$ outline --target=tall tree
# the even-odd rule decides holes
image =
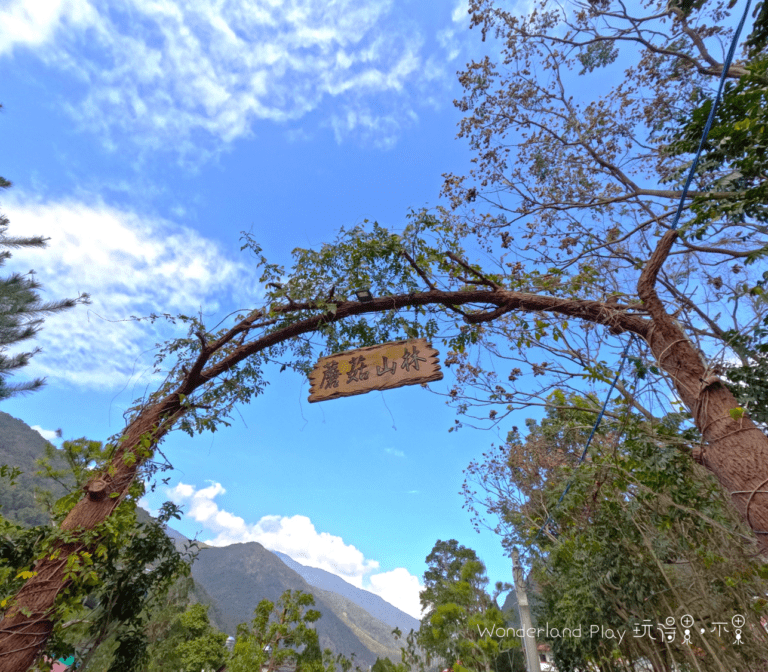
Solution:
[[[394,663],[388,658],[378,658],[371,668],[371,672],[409,672],[408,667],[403,663]]]
[[[42,286],[34,277],[34,270],[26,274],[14,273],[4,278],[0,278],[0,400],[40,389],[45,383],[45,379],[39,378],[23,383],[8,383],[7,378],[28,364],[32,356],[40,352],[40,348],[35,348],[31,351],[12,354],[6,354],[12,346],[30,340],[39,332],[45,315],[58,313],[72,308],[81,303],[89,303],[89,294],[81,294],[78,298],[44,302],[38,293]],[[0,212],[0,267],[11,257],[10,249],[27,248],[45,248],[49,239],[40,236],[26,237],[14,237],[6,235],[9,225],[8,218]],[[6,189],[11,186],[11,182],[0,176],[0,189]]]
[[[319,646],[318,636],[312,625],[321,617],[321,613],[314,608],[314,597],[310,594],[297,591],[285,590],[276,604],[264,598],[256,607],[252,624],[239,624],[234,649],[227,667],[233,672],[245,672],[249,670],[258,669],[274,672],[278,670],[300,670],[304,672],[325,672],[324,658]],[[330,662],[330,650],[325,653],[325,664]],[[331,664],[329,672],[336,668]]]
[[[163,600],[174,581],[189,574],[192,555],[179,553],[163,528],[172,517],[179,518],[178,508],[169,502],[162,506],[157,519],[138,520],[137,502],[144,492],[143,483],[137,480],[113,518],[109,529],[91,549],[68,567],[71,582],[67,593],[57,606],[57,626],[43,653],[52,659],[74,655],[78,669],[137,670],[145,657],[147,638],[144,632],[150,610]],[[105,447],[99,442],[80,439],[66,442],[58,450],[48,443],[44,457],[36,461],[47,484],[57,483],[67,495],[58,499],[44,488],[38,490],[40,509],[46,509],[54,525],[63,519],[79,498],[82,486],[90,479],[94,463],[105,461]],[[56,530],[48,524],[27,528],[12,523],[0,517],[4,540],[0,551],[0,608],[5,609],[39,555],[52,552]]]
[[[614,404],[591,445],[587,460],[579,462],[593,421],[585,399],[566,399],[554,393],[544,420],[528,422],[525,438],[512,431],[506,442],[469,466],[463,494],[478,526],[488,524],[502,539],[504,547],[525,546],[541,597],[539,621],[559,630],[597,624],[627,637],[550,638],[558,669],[611,669],[617,658],[627,661],[646,659],[660,672],[687,665],[699,670],[757,669],[768,655],[768,641],[760,620],[766,616],[766,573],[761,559],[744,544],[745,532],[724,495],[680,447],[689,441],[680,430],[683,417],[676,413],[653,425],[626,404]],[[745,646],[735,646],[734,617],[743,616],[740,633]],[[696,620],[686,643],[681,617],[686,614]],[[712,624],[727,621],[723,632]]]
[[[161,643],[155,653],[154,669],[165,670],[182,670],[186,672],[215,672],[224,664],[229,655],[225,647],[227,635],[216,630],[210,623],[208,615],[208,606],[200,603],[196,603],[191,605],[174,619],[166,640]]]
[[[736,81],[727,82],[704,147],[706,157],[696,175],[709,191],[718,191],[727,186],[728,191],[715,198],[700,196],[692,199],[691,237],[694,242],[705,236],[710,222],[728,222],[736,227],[754,222],[759,224],[763,233],[768,222],[768,160],[764,148],[768,139],[768,53],[768,6],[758,2],[755,12],[756,20],[751,34],[744,44],[748,59],[747,72]],[[745,328],[740,314],[737,322],[720,333],[720,337],[731,345],[734,360],[723,363],[731,389],[758,422],[768,422],[768,317],[764,317],[752,328]],[[745,250],[738,256],[731,254],[736,263],[727,273],[718,273],[709,279],[713,289],[738,301],[748,300],[765,303],[767,295],[768,270],[749,282],[740,281],[736,267],[739,261],[750,264],[763,254],[757,246],[752,252]],[[712,98],[701,95],[701,104],[687,111],[684,125],[669,129],[665,138],[669,145],[670,154],[677,156],[691,155],[698,148],[712,107]],[[734,232],[744,243],[755,241],[755,232],[745,227]],[[691,305],[678,291],[678,300],[696,310],[699,306]],[[716,332],[719,325],[710,320],[710,329]]]
[[[444,191],[452,207],[443,213],[458,228],[479,235],[488,247],[506,250],[502,261],[520,290],[549,295],[565,303],[602,296],[606,302],[651,318],[653,326],[641,341],[620,337],[630,350],[631,371],[649,371],[644,390],[632,393],[623,377],[615,389],[644,416],[660,421],[671,406],[663,402],[660,390],[669,387],[689,412],[702,440],[692,455],[714,473],[766,548],[765,529],[755,522],[768,501],[765,439],[760,427],[740,421],[750,413],[761,419],[766,383],[764,274],[755,267],[768,251],[764,192],[768,185],[764,156],[766,7],[758,4],[756,25],[739,57],[726,68],[724,56],[734,31],[723,28],[730,9],[723,3],[659,3],[577,2],[564,6],[542,0],[528,16],[517,16],[492,0],[470,2],[472,24],[496,44],[501,57],[478,60],[459,75],[465,95],[455,103],[465,114],[459,130],[475,152],[474,167],[467,175],[445,175]],[[481,336],[495,353],[493,367],[459,353],[457,384],[451,392],[461,412],[497,423],[511,412],[530,405],[549,405],[548,394],[557,388],[580,394],[596,381],[609,382],[616,370],[617,335],[634,329],[573,329],[571,318],[542,312],[534,318],[514,314],[490,322]],[[725,93],[686,199],[682,187],[701,139],[721,74],[726,78]],[[733,408],[724,389],[730,378],[750,385],[730,385],[743,404]],[[681,203],[683,207],[676,229],[672,228]],[[600,405],[588,402],[596,414]]]
[[[507,251],[503,261],[520,289],[568,299],[604,297],[608,303],[634,307],[641,314],[649,314],[665,334],[690,341],[708,358],[698,378],[672,383],[693,413],[706,402],[697,387],[733,355],[747,362],[733,335],[759,325],[767,313],[754,263],[766,254],[768,241],[760,195],[768,183],[763,166],[761,87],[765,44],[753,35],[745,58],[725,68],[714,56],[725,50],[732,32],[721,27],[727,12],[724,3],[652,3],[643,7],[609,2],[577,2],[564,7],[542,0],[528,16],[517,17],[491,0],[471,2],[472,25],[495,37],[502,57],[474,62],[459,76],[466,94],[455,103],[465,114],[459,130],[475,153],[473,169],[466,176],[446,174],[444,186],[453,225]],[[483,405],[505,402],[496,422],[508,411],[545,402],[549,389],[583,389],[585,381],[608,378],[614,332],[585,329],[583,334],[569,327],[568,320],[541,314],[531,330],[526,318],[495,320],[484,335],[512,365],[508,382],[502,376],[468,375],[464,379],[482,393]],[[692,155],[699,143],[720,74],[728,81],[719,121],[713,127],[675,234],[671,229]],[[676,368],[698,353],[651,348],[657,355],[681,358]],[[710,467],[720,471],[730,452],[725,445]],[[752,131],[735,132],[734,125],[753,124]],[[453,394],[462,401],[464,389],[459,384]],[[667,305],[676,320],[664,319]],[[530,373],[542,383],[531,387]],[[499,344],[516,343],[511,352]]]
[[[168,371],[166,380],[151,396],[138,401],[114,447],[112,461],[86,485],[86,494],[62,523],[58,556],[41,558],[0,625],[0,661],[9,671],[25,670],[50,635],[55,597],[68,586],[66,562],[86,552],[93,529],[106,521],[146,460],[175,425],[192,434],[222,425],[235,405],[264,392],[269,363],[306,373],[312,363],[314,334],[328,353],[414,335],[441,337],[453,351],[445,362],[456,367],[457,386],[450,392],[465,409],[473,400],[461,397],[465,386],[481,385],[493,422],[520,405],[546,401],[523,375],[552,376],[550,387],[571,384],[574,389],[611,377],[617,335],[635,334],[633,359],[647,368],[653,363],[671,389],[688,410],[704,445],[695,455],[713,473],[757,536],[761,548],[768,551],[768,440],[724,383],[707,355],[730,347],[717,314],[730,316],[741,330],[763,318],[766,305],[747,292],[727,297],[717,294],[718,273],[755,287],[751,263],[766,250],[766,231],[760,221],[711,222],[700,241],[691,242],[685,214],[680,231],[670,230],[684,157],[676,156],[660,134],[685,121],[679,101],[695,100],[695,91],[708,91],[724,66],[712,55],[725,33],[720,26],[727,10],[723,3],[706,3],[692,15],[673,5],[652,4],[631,16],[623,4],[587,3],[552,9],[545,6],[520,20],[481,0],[472,4],[474,23],[502,38],[504,75],[486,58],[461,75],[467,94],[458,104],[468,113],[461,127],[478,154],[473,176],[446,178],[446,190],[456,211],[417,216],[399,236],[377,227],[342,232],[337,241],[318,250],[297,250],[291,272],[268,263],[253,240],[245,241],[261,265],[267,289],[263,305],[236,317],[233,325],[210,329],[199,318],[178,316],[189,332],[160,349],[157,363]],[[581,105],[566,90],[566,84],[587,92],[609,80],[601,69],[615,63],[614,50],[625,43],[636,48],[627,78],[607,97]],[[468,262],[459,239],[472,231],[502,246],[491,272]],[[474,344],[512,369],[507,380],[466,355]],[[690,198],[727,198],[732,190],[712,191],[703,183],[690,191]],[[736,82],[749,71],[750,61],[730,65],[726,76]],[[347,300],[355,290],[368,286],[376,298],[365,304]],[[567,79],[568,68],[580,67],[586,79]],[[525,231],[514,250],[514,225]],[[477,201],[485,211],[461,211]],[[656,188],[667,179],[674,181],[670,189]],[[503,361],[520,360],[527,370]]]
[[[196,601],[190,597],[194,587],[194,581],[190,575],[176,581],[169,590],[164,601],[155,605],[150,611],[144,631],[147,641],[147,656],[143,664],[144,672],[167,672],[180,669],[179,661],[176,657],[177,648],[180,643],[188,639],[188,634],[182,625],[180,617]]]
[[[471,670],[475,672],[491,672],[501,652],[520,645],[514,636],[508,638],[504,618],[494,599],[487,591],[488,581],[484,566],[474,551],[453,540],[446,541],[438,540],[426,561],[428,566],[424,576],[424,589],[420,594],[423,616],[417,639],[420,646],[428,653],[441,659],[455,670]],[[502,589],[510,587],[498,584],[497,595]]]

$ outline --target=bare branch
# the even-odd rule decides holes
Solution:
[[[429,288],[431,290],[437,290],[437,287],[433,284],[425,273],[405,250],[404,249],[401,253],[416,271],[425,283]]]
[[[455,262],[462,266],[466,270],[479,278],[481,284],[491,287],[494,290],[500,290],[501,286],[497,283],[491,280],[475,269],[451,252],[447,252],[446,255]]]

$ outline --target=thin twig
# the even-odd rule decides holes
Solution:
[[[425,272],[419,267],[415,261],[404,249],[401,253],[407,260],[420,276],[424,281],[427,286],[432,290],[437,290],[437,288],[429,279]]]
[[[500,290],[501,286],[497,283],[491,280],[465,262],[460,258],[451,252],[447,252],[446,254],[449,258],[463,267],[463,268],[477,277],[481,280],[483,284],[490,287],[495,290]]]

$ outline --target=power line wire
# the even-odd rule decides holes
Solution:
[[[724,62],[717,92],[709,113],[698,148],[689,171],[671,228],[673,230],[677,229],[687,194],[698,164],[700,156],[712,125],[717,107],[721,99],[727,74],[734,55],[738,41],[751,5],[751,0],[747,0],[744,12],[738,25]],[[581,456],[577,464],[576,469],[582,464],[586,457],[589,446],[601,422],[609,401],[624,365],[630,347],[636,335],[633,334],[627,344],[621,358],[618,370],[609,390],[604,403],[588,438]],[[552,511],[559,506],[570,489],[575,479],[574,473]],[[533,540],[534,542],[552,520],[553,512],[550,513],[544,523],[539,529]]]

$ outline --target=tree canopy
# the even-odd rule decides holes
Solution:
[[[151,669],[166,670],[174,670],[215,672],[227,661],[228,653],[225,647],[227,635],[216,630],[209,622],[207,605],[196,603],[190,605],[183,611],[174,617],[163,637],[152,650],[150,661]]]
[[[16,344],[31,340],[39,331],[46,314],[53,314],[70,309],[81,303],[89,303],[89,296],[83,293],[75,299],[68,299],[44,302],[38,293],[42,286],[34,277],[34,270],[26,274],[15,273],[0,279],[0,400],[40,389],[44,384],[44,379],[39,378],[23,383],[8,383],[7,378],[28,364],[31,358],[40,352],[40,348],[35,348],[31,351],[8,354],[8,350]],[[10,223],[6,216],[0,213],[0,267],[12,257],[10,250],[17,248],[45,248],[49,239],[40,236],[22,237],[6,235]],[[11,182],[0,176],[0,189],[6,189],[11,186]]]
[[[506,620],[495,600],[502,592],[511,588],[506,584],[498,584],[493,596],[487,592],[488,580],[484,565],[473,550],[452,539],[447,541],[438,540],[426,560],[428,568],[424,575],[424,590],[419,594],[424,615],[416,640],[424,651],[455,671],[489,672],[499,670],[498,660],[510,651],[521,646],[513,631],[506,630]]]
[[[593,420],[588,412],[568,407],[578,400],[555,398],[542,421],[529,420],[525,436],[511,431],[504,445],[498,446],[468,467],[464,496],[479,528],[487,525],[500,537],[505,548],[524,547],[539,594],[538,620],[560,630],[596,623],[628,635],[621,640],[589,637],[575,638],[554,637],[550,639],[559,670],[586,669],[591,665],[610,666],[617,656],[626,661],[649,660],[660,670],[673,669],[673,665],[701,665],[701,669],[749,669],[768,654],[768,640],[760,623],[766,609],[767,575],[762,559],[749,550],[748,532],[715,482],[678,447],[686,440],[681,414],[671,415],[655,428],[625,404],[614,405],[590,448],[588,460],[578,463]],[[734,616],[743,615],[744,646],[734,648]],[[686,613],[696,619],[697,625],[689,630],[691,645],[686,644],[680,620]],[[674,621],[668,630],[677,632],[675,641],[665,641],[665,619]],[[727,631],[714,635],[712,623],[728,621]],[[636,637],[646,622],[653,622],[653,631],[646,636]],[[567,497],[559,501],[567,484],[571,484]]]
[[[78,669],[126,670],[137,669],[146,658],[148,639],[146,632],[150,611],[163,601],[173,583],[189,574],[192,553],[180,553],[165,532],[165,524],[173,517],[179,518],[179,509],[169,502],[164,504],[155,520],[145,514],[139,520],[137,501],[144,492],[144,483],[138,480],[89,550],[66,564],[70,584],[56,607],[57,624],[43,652],[50,659],[73,656]],[[48,487],[38,488],[37,509],[47,514],[46,523],[28,527],[14,523],[0,516],[3,543],[0,547],[0,609],[5,610],[13,606],[13,596],[26,578],[35,574],[35,563],[41,555],[55,553],[56,524],[62,520],[79,498],[82,486],[89,480],[95,464],[102,462],[108,457],[101,442],[80,439],[75,441],[64,441],[61,450],[47,444],[43,457],[37,460],[39,476]]]

